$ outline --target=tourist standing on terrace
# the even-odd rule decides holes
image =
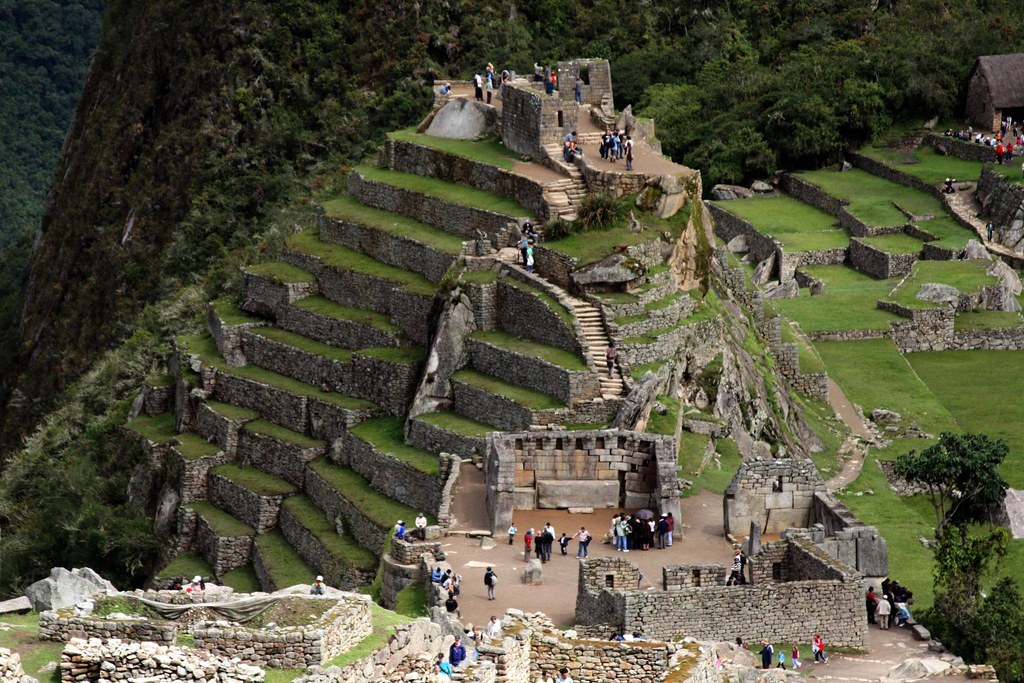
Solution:
[[[415,523],[416,537],[421,541],[426,541],[426,535],[427,519],[423,512],[419,513],[414,522]]]
[[[581,78],[577,76],[574,87],[575,100],[579,106],[583,104],[582,90],[583,86],[583,82]]]
[[[483,80],[480,74],[474,74],[474,81],[475,99],[478,101],[483,101]]]
[[[487,592],[488,600],[495,600],[495,588],[497,581],[497,577],[491,566],[486,568],[484,578],[484,582]]]
[[[592,537],[582,525],[579,532],[575,536],[578,542],[578,548],[576,556],[576,559],[581,559],[581,552],[583,560],[588,557],[588,547]]]
[[[531,548],[533,543],[534,537],[534,530],[532,529],[528,529],[524,536],[524,562],[528,562],[530,558]]]
[[[758,653],[761,657],[762,669],[766,670],[770,668],[774,651],[772,645],[767,640],[763,640],[761,649]]]
[[[508,530],[509,542],[509,546],[514,544],[515,535],[518,531],[513,521]]]

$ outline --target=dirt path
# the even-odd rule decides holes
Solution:
[[[916,641],[908,630],[896,628],[884,631],[875,626],[869,626],[867,652],[863,654],[830,654],[828,664],[814,664],[809,645],[802,645],[801,650],[804,665],[800,670],[807,678],[828,681],[852,681],[860,683],[870,682],[874,683],[886,678],[892,668],[908,659],[937,657],[938,655],[927,650],[927,642]],[[939,678],[944,683],[959,683],[968,679],[962,675],[952,675]]]
[[[976,234],[977,238],[990,252],[1017,259],[1022,258],[1022,253],[1013,250],[994,240],[990,241],[986,237],[986,221],[979,217],[982,208],[974,195],[974,185],[968,190],[962,190],[950,195],[943,195],[943,199],[951,212],[970,225]]]
[[[838,453],[847,455],[838,473],[825,482],[829,490],[834,491],[843,488],[858,477],[862,469],[867,450],[866,442],[872,440],[873,436],[864,421],[836,382],[829,376],[828,383],[828,402],[835,413],[839,415],[850,431],[840,448]]]

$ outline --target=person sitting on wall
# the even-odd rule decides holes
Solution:
[[[445,82],[441,87],[439,91],[439,95],[446,96],[451,93],[451,85],[449,82]]]
[[[439,583],[443,580],[444,574],[442,569],[438,564],[433,570],[431,575],[431,579],[432,583]]]
[[[205,583],[203,579],[200,575],[196,575],[189,584],[184,587],[184,592],[189,593],[205,591]]]
[[[325,595],[325,586],[323,582],[323,576],[317,575],[315,580],[310,589],[310,595]]]
[[[398,520],[394,528],[394,534],[395,538],[401,540],[405,540],[406,536],[406,528],[403,520]]]
[[[424,513],[420,512],[415,520],[415,537],[421,541],[426,541],[426,534],[427,520]]]

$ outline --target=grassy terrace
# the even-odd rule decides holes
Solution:
[[[415,419],[463,436],[474,437],[483,436],[489,432],[498,431],[495,427],[481,423],[453,412],[437,412],[418,415]]]
[[[987,274],[986,270],[992,263],[987,260],[972,260],[968,261],[918,261],[908,278],[889,295],[888,299],[908,307],[918,309],[929,308],[946,305],[919,300],[915,297],[924,283],[940,283],[949,285],[966,294],[977,292],[981,287],[998,283],[998,278]]]
[[[271,580],[278,589],[298,584],[308,584],[316,574],[304,561],[290,545],[278,529],[269,533],[258,536],[255,542]]]
[[[235,302],[225,299],[218,299],[210,304],[218,316],[228,325],[257,324],[263,324],[267,321],[252,316],[241,310]]]
[[[195,460],[202,457],[206,457],[214,455],[221,450],[219,445],[208,442],[196,434],[189,432],[180,433],[176,438],[176,444],[174,448],[184,457],[189,460]]]
[[[340,560],[351,563],[363,569],[372,569],[377,566],[378,560],[372,553],[358,545],[350,535],[342,536],[337,533],[334,526],[306,495],[299,495],[288,498],[282,506],[293,514],[303,527],[310,531],[330,554]]]
[[[252,467],[243,467],[237,464],[231,463],[216,467],[211,470],[214,474],[222,476],[260,496],[287,496],[296,492],[296,487],[279,478],[265,473]]]
[[[443,138],[416,133],[416,126],[388,133],[388,137],[393,140],[409,142],[433,148],[447,153],[494,166],[506,170],[511,170],[517,162],[521,160],[521,156],[504,146],[500,139],[495,136],[489,136],[480,140],[462,140]]]
[[[259,414],[255,411],[225,403],[213,401],[206,401],[205,405],[219,415],[229,420],[236,421],[240,421],[253,420],[259,417]]]
[[[384,417],[365,421],[350,429],[350,433],[382,452],[387,453],[409,465],[419,471],[432,476],[437,476],[439,472],[438,456],[428,451],[408,445],[404,441],[404,422],[401,418]]]
[[[681,234],[689,218],[693,206],[689,203],[674,216],[668,219],[661,219],[635,208],[635,195],[627,195],[620,200],[624,217],[606,228],[577,233],[555,241],[544,241],[541,246],[579,260],[578,267],[596,262],[612,253],[619,247],[636,245],[651,240],[651,231],[669,232],[674,240]],[[635,234],[629,230],[628,216],[631,208],[639,221],[648,229]]]
[[[712,202],[723,209],[749,222],[760,233],[777,239],[788,250],[793,252],[842,248],[848,246],[849,236],[846,230],[839,226],[835,217],[810,205],[787,196],[781,196],[717,202]]]
[[[496,282],[498,278],[498,273],[492,270],[479,270],[470,272],[463,273],[460,278],[461,281],[469,284],[480,285],[490,284]]]
[[[253,265],[246,268],[244,272],[265,277],[279,283],[310,283],[315,282],[316,278],[309,272],[294,266],[290,264],[278,261],[273,261]]]
[[[542,289],[531,284],[523,282],[512,277],[508,277],[503,280],[504,283],[517,288],[538,298],[557,316],[572,330],[572,314],[551,295]]]
[[[315,340],[274,327],[262,327],[254,329],[252,333],[272,341],[319,356],[343,363],[349,363],[352,359],[352,351],[324,344]]]
[[[237,568],[226,573],[223,578],[223,584],[234,589],[236,593],[251,593],[263,590],[253,568],[248,565]]]
[[[870,237],[858,238],[863,243],[890,254],[917,254],[922,250],[924,243],[919,239],[903,233],[894,233]]]
[[[126,428],[141,435],[149,441],[155,443],[165,443],[173,440],[178,436],[175,429],[174,413],[166,412],[152,417],[144,414],[139,415],[126,424]]]
[[[216,534],[225,537],[251,536],[255,533],[253,529],[224,511],[205,501],[197,501],[185,506],[204,518]]]
[[[407,291],[432,297],[437,287],[422,275],[380,262],[364,254],[341,246],[323,242],[319,238],[319,230],[309,229],[292,235],[287,242],[288,249],[298,253],[319,258],[325,266],[351,271],[392,281]]]
[[[338,320],[344,320],[363,325],[394,334],[400,334],[400,329],[392,323],[387,315],[353,307],[343,306],[320,295],[317,295],[301,299],[293,303],[293,307],[315,314]]]
[[[326,442],[312,438],[306,435],[280,426],[263,419],[247,423],[244,427],[244,431],[254,434],[267,436],[283,442],[297,446],[304,449],[323,448],[327,446]]]
[[[373,166],[359,166],[354,169],[369,180],[376,181],[447,201],[459,205],[495,212],[513,217],[522,217],[530,215],[529,211],[514,201],[500,197],[495,194],[429,177],[389,170]]]
[[[408,238],[427,245],[440,252],[457,255],[461,252],[463,238],[410,218],[364,205],[350,197],[344,196],[323,202],[323,207],[328,218],[341,219],[402,237]]]
[[[888,329],[890,321],[899,320],[898,316],[877,308],[877,300],[886,297],[899,279],[876,280],[845,265],[803,267],[804,271],[825,283],[824,293],[813,298],[807,289],[801,289],[797,298],[777,301],[777,304],[787,317],[799,323],[804,333],[856,329],[881,330]]]
[[[945,210],[938,199],[917,190],[900,185],[858,169],[842,172],[830,169],[799,173],[801,178],[821,188],[833,196],[848,202],[847,211],[869,225],[880,226],[905,225],[909,219],[893,203],[916,215],[942,216]]]
[[[408,520],[416,517],[417,511],[390,498],[372,488],[367,480],[349,468],[336,465],[325,457],[311,462],[308,466],[321,477],[337,492],[356,507],[381,528],[390,529],[398,519]],[[432,524],[437,521],[428,513],[428,522]]]
[[[157,577],[185,577],[190,578],[196,575],[208,577],[213,575],[213,569],[203,558],[190,551],[185,551],[176,556],[169,564],[157,573]]]
[[[655,400],[665,406],[667,410],[664,414],[660,414],[656,411],[652,410],[647,423],[646,431],[652,433],[673,436],[675,433],[679,415],[680,407],[680,403],[679,399],[666,395],[658,395]]]
[[[193,335],[178,338],[178,344],[189,352],[198,354],[204,364],[215,368],[221,372],[271,386],[298,395],[306,396],[326,402],[343,409],[369,409],[375,407],[371,402],[357,399],[333,392],[325,392],[316,387],[298,381],[254,366],[230,367],[220,357],[212,337]]]
[[[681,467],[679,476],[694,481],[693,493],[703,489],[722,495],[742,462],[738,447],[732,439],[720,439],[715,442],[716,451],[719,455],[718,465],[713,460],[697,475],[710,437],[683,431],[680,435],[678,450],[678,463]]]
[[[975,310],[957,314],[954,323],[954,329],[958,331],[963,330],[983,330],[1007,328],[1015,328],[1021,326],[1022,320],[1021,313],[981,310]]]
[[[566,407],[552,396],[528,389],[473,370],[461,370],[452,376],[453,380],[473,386],[484,391],[504,397],[528,409],[535,410],[554,409]]]
[[[571,371],[587,371],[588,367],[582,357],[565,350],[530,340],[517,338],[504,332],[498,331],[482,331],[470,334],[469,338],[485,342],[499,348],[531,357],[536,358]]]
[[[940,215],[930,220],[916,223],[917,227],[937,237],[936,241],[930,243],[935,245],[959,250],[963,248],[969,240],[976,237],[972,231],[962,226],[951,215]]]
[[[870,147],[862,149],[860,153],[929,184],[939,187],[947,177],[960,180],[974,181],[979,180],[984,163],[964,160],[957,157],[940,155],[931,146],[923,145],[912,151],[906,152],[889,148]]]

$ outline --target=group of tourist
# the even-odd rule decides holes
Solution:
[[[504,87],[511,79],[511,73],[507,70],[502,70],[500,76],[496,74],[494,65],[489,62],[486,66],[483,74],[478,73],[474,75],[474,96],[477,101],[484,101],[484,94],[486,91],[486,103],[491,104],[494,91],[498,89],[499,93],[499,97],[504,95]],[[442,94],[447,94],[447,92],[442,92]]]
[[[396,523],[393,530],[394,538],[408,542],[417,541],[426,541],[426,535],[427,519],[424,513],[420,512],[414,520],[414,530],[408,531],[403,520],[399,519]]]
[[[521,257],[521,262],[526,268],[528,272],[534,272],[534,248],[538,239],[538,235],[532,223],[528,221],[522,226],[517,244]]]
[[[1005,119],[1001,125],[1001,130],[995,133],[987,134],[976,132],[969,126],[966,130],[962,129],[957,130],[947,129],[945,136],[990,147],[994,153],[996,163],[1000,164],[1009,163],[1013,159],[1015,151],[1024,146],[1024,133],[1021,129],[1019,124],[1014,125],[1011,119]]]
[[[433,681],[440,683],[447,683],[453,679],[455,670],[468,663],[479,662],[480,646],[502,637],[501,624],[497,616],[492,615],[485,630],[471,624],[466,625],[464,635],[456,634],[446,656],[443,652],[436,655],[433,667]]]
[[[761,657],[762,669],[770,669],[774,661],[776,667],[787,671],[786,654],[780,651],[776,653],[772,644],[767,640],[763,640],[761,649],[758,653]],[[821,663],[829,663],[825,648],[825,642],[820,634],[814,634],[811,643],[811,649],[814,656],[814,664]],[[799,645],[794,644],[790,653],[790,664],[794,670],[801,668]],[[748,649],[739,636],[736,640],[737,647]]]
[[[868,623],[877,625],[884,630],[888,630],[894,623],[899,627],[907,626],[911,618],[908,605],[913,602],[913,593],[895,581],[891,581],[887,578],[881,584],[881,598],[875,593],[874,585],[869,588],[865,597],[865,603]]]
[[[632,550],[666,549],[673,545],[673,540],[675,521],[672,513],[663,513],[656,520],[653,515],[646,519],[641,519],[639,513],[635,515],[616,515],[611,522],[610,536],[614,539],[616,551],[625,552]]]
[[[599,151],[601,158],[613,162],[624,158],[626,162],[626,170],[633,170],[633,152],[634,144],[631,138],[625,131],[621,131],[609,128],[605,132],[602,136]]]

